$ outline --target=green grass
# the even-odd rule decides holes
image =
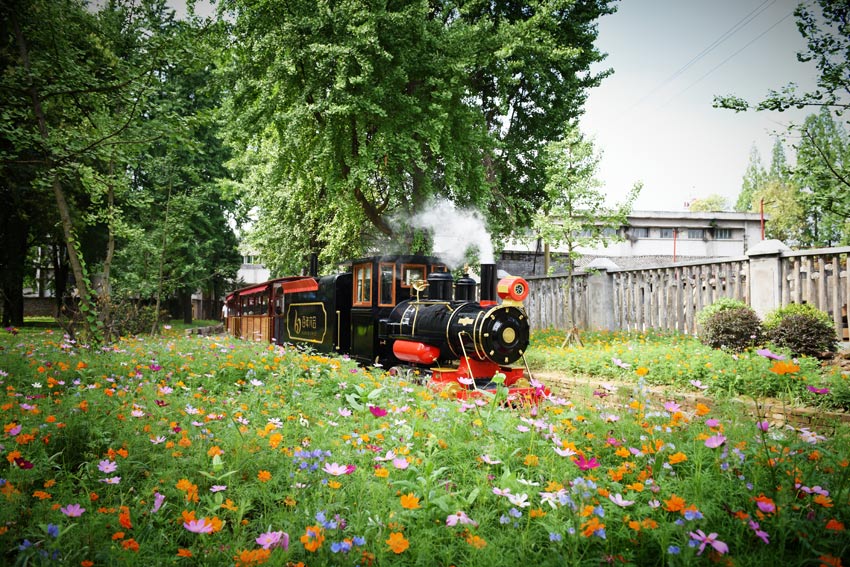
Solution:
[[[720,400],[687,413],[672,402],[655,402],[642,395],[643,384],[659,375],[678,376],[666,355],[693,348],[675,338],[586,337],[589,347],[558,352],[554,335],[535,337],[534,364],[552,361],[579,372],[584,356],[588,372],[627,373],[643,368],[630,398],[590,396],[589,404],[554,398],[535,406],[505,407],[498,399],[482,398],[480,404],[459,402],[436,391],[396,381],[381,370],[357,368],[351,361],[219,337],[185,337],[173,327],[166,336],[127,339],[103,349],[76,344],[54,331],[23,330],[16,334],[0,331],[0,379],[5,392],[0,473],[0,562],[12,565],[358,565],[655,565],[733,564],[737,566],[835,564],[850,553],[846,529],[850,521],[850,484],[846,426],[829,433],[759,424]],[[738,374],[763,373],[750,358]],[[629,370],[607,363],[613,356],[634,365]],[[695,358],[687,373],[710,362]]]

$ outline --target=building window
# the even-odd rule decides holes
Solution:
[[[243,256],[243,263],[251,265],[260,264],[260,260],[259,256],[255,255],[247,255]]]
[[[371,304],[372,268],[371,264],[362,264],[354,267],[354,304],[367,306]]]
[[[728,228],[717,228],[714,232],[714,238],[717,240],[732,240],[732,229]]]
[[[628,230],[629,235],[633,238],[649,238],[649,227],[630,227]]]
[[[380,263],[380,293],[379,306],[391,306],[395,304],[395,265],[391,263]]]
[[[688,229],[688,230],[687,234],[689,239],[700,239],[704,238],[704,229]]]
[[[670,239],[674,238],[674,233],[675,229],[671,228],[661,228],[660,231],[660,238],[666,239]]]

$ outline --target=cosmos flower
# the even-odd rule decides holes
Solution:
[[[584,455],[580,455],[574,459],[573,458],[573,462],[583,471],[589,470],[600,466],[600,465],[594,456],[589,460],[584,457]]]
[[[698,555],[702,554],[707,545],[711,546],[716,551],[720,554],[724,554],[728,552],[728,545],[721,541],[717,540],[718,533],[711,533],[707,535],[701,530],[696,530],[696,532],[690,532],[689,535],[694,544],[700,544],[697,554]]]
[[[613,495],[609,495],[609,499],[618,506],[623,507],[627,507],[633,505],[636,501],[630,501],[623,498],[621,494],[618,493]]]
[[[455,513],[450,515],[446,518],[446,526],[453,527],[459,524],[462,525],[472,525],[476,527],[478,526],[478,523],[473,520],[469,517],[462,511],[459,511]]]
[[[76,504],[70,504],[64,507],[60,508],[60,510],[65,516],[70,517],[78,517],[82,515],[86,510],[86,509],[75,503]]]
[[[492,458],[489,454],[485,454],[480,456],[481,460],[487,464],[492,465],[500,464],[503,462],[502,461]]]
[[[784,360],[785,356],[771,352],[770,350],[765,348],[766,349],[760,349],[756,351],[756,354],[769,359],[776,360]]]
[[[326,463],[322,470],[327,473],[333,476],[338,476],[345,475],[353,473],[356,469],[356,465],[341,465],[335,462],[331,463]]]
[[[201,533],[208,534],[213,532],[213,526],[211,522],[206,518],[202,518],[198,520],[191,520],[183,523],[185,529],[193,533]]]
[[[117,471],[117,464],[109,459],[106,459],[99,462],[98,466],[98,470],[103,473],[111,473]]]
[[[281,548],[287,551],[289,544],[289,537],[287,533],[282,531],[270,531],[262,534],[256,539],[256,543],[264,549],[269,550],[267,549]]]
[[[715,448],[719,447],[725,443],[726,437],[720,434],[709,437],[706,439],[704,443],[706,447]]]
[[[368,409],[371,412],[373,416],[378,417],[383,417],[387,415],[387,410],[381,408],[376,406],[372,406],[370,405]]]

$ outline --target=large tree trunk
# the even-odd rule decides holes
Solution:
[[[23,285],[27,247],[27,241],[29,232],[28,225],[19,215],[11,211],[10,215],[4,215],[3,240],[3,249],[0,253],[0,291],[3,305],[2,326],[23,326],[24,316]]]

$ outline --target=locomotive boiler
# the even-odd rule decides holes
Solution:
[[[495,387],[494,376],[502,374],[512,396],[534,398],[542,393],[530,387],[523,367],[518,364],[529,345],[530,326],[522,304],[528,293],[528,283],[521,278],[509,277],[496,282],[496,265],[482,264],[480,285],[466,275],[455,281],[445,265],[436,257],[404,255],[371,257],[352,261],[347,272],[326,276],[302,276],[276,279],[236,291],[228,296],[228,332],[243,338],[308,346],[320,352],[347,354],[364,364],[381,365],[393,372],[417,377],[437,389],[448,389],[459,398],[467,397]]]

